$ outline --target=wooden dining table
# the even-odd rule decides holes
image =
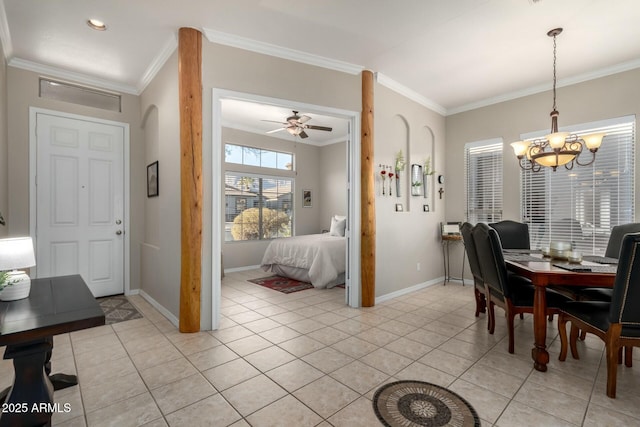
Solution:
[[[546,372],[549,359],[549,354],[546,348],[547,317],[546,312],[546,287],[551,285],[568,286],[582,286],[612,288],[614,284],[616,266],[610,266],[584,261],[578,265],[574,265],[574,271],[559,267],[555,264],[566,265],[567,269],[573,267],[565,261],[553,260],[540,254],[530,254],[515,256],[505,253],[505,260],[508,270],[530,279],[535,287],[533,313],[534,335],[534,347],[531,352],[534,363],[534,368],[539,371]]]

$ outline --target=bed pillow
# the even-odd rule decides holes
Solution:
[[[345,233],[346,223],[346,217],[334,215],[331,219],[330,236],[335,236],[344,237]]]

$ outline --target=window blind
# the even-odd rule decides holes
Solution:
[[[549,247],[550,241],[568,241],[573,243],[575,249],[586,254],[604,255],[612,226],[634,222],[634,163],[635,117],[631,116],[560,129],[580,135],[597,132],[606,133],[594,163],[588,166],[574,165],[572,171],[560,166],[554,173],[551,168],[543,168],[540,172],[521,171],[521,209],[523,221],[529,224],[531,248]],[[592,154],[586,150],[580,155],[583,163],[591,159]],[[524,135],[523,139],[533,139],[540,137],[545,133]]]
[[[503,201],[503,139],[493,139],[465,144],[465,183],[466,213],[467,221],[473,224],[480,222],[495,222],[502,219]]]

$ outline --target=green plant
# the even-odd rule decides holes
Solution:
[[[396,171],[400,171],[404,170],[406,164],[402,150],[401,150],[396,154],[395,165],[395,169]]]
[[[423,174],[426,175],[433,175],[435,172],[435,170],[432,170],[431,167],[431,158],[429,157],[427,157],[424,162],[423,167]]]
[[[0,274],[0,291],[2,291],[5,287],[10,286],[17,282],[14,281],[9,281],[10,273],[7,271],[1,271]]]
[[[267,239],[277,237],[285,237],[290,236],[290,230],[289,226],[290,218],[286,213],[268,208],[262,208],[262,227],[260,227],[260,212],[259,208],[250,208],[245,210],[234,219],[231,231],[234,240],[250,240]]]

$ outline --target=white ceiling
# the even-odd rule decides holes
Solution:
[[[93,82],[105,87],[131,93],[140,93],[176,46],[177,28],[192,27],[202,30],[210,40],[307,60],[335,67],[343,66],[354,72],[364,67],[380,73],[386,82],[443,114],[450,114],[470,108],[549,89],[551,85],[552,42],[545,33],[556,26],[566,29],[558,39],[558,76],[560,85],[589,79],[640,66],[640,0],[252,0],[3,0],[0,9],[0,38],[10,65],[69,76],[81,82]],[[106,32],[93,31],[84,23],[91,17],[101,19],[109,25]]]
[[[224,126],[260,134],[265,134],[270,131],[282,128],[287,118],[293,115],[293,110],[289,108],[276,106],[233,99],[222,99],[222,125]],[[294,136],[283,130],[268,135],[274,137],[291,141],[300,141],[309,144],[322,146],[345,141],[348,136],[348,121],[344,119],[300,110],[298,116],[305,115],[312,118],[305,123],[309,125],[332,127],[332,131],[323,131],[310,129],[304,130],[308,137],[304,139]]]

